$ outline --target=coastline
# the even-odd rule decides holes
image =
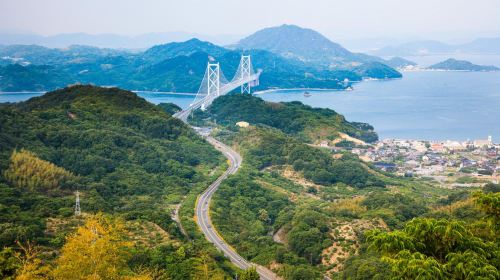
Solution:
[[[135,90],[131,90],[131,92],[137,93],[154,94],[158,94],[175,95],[182,95],[191,96],[195,96],[198,94],[194,93],[189,93],[173,92],[169,92],[151,91],[145,91]]]
[[[500,71],[496,70],[479,70],[481,71],[473,70],[462,70],[442,69],[437,69],[421,68],[417,67],[415,68],[397,68],[398,71],[403,72],[470,72],[489,73],[493,73],[500,72]]]
[[[194,96],[197,94],[195,93],[166,92],[152,91],[128,90],[135,93],[160,94],[177,95],[181,95]],[[5,91],[0,91],[0,95],[3,94],[44,94],[51,91],[11,91],[13,92]],[[53,89],[56,90],[58,89]]]
[[[346,89],[334,89],[316,88],[272,88],[274,89],[269,89],[265,90],[257,91],[251,94],[255,95],[259,95],[267,93],[275,92],[280,91],[350,91]]]
[[[449,143],[458,143],[464,145],[472,143],[475,141],[487,141],[484,139],[476,139],[458,140],[448,139],[428,140],[424,139],[406,138],[408,139],[400,138],[393,138],[389,137],[382,139],[380,139],[373,144],[387,142],[387,141],[408,142],[427,142],[431,144],[436,143],[442,143],[440,144]],[[491,142],[491,145],[496,146],[500,146],[500,143]]]

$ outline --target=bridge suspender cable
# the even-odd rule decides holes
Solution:
[[[224,95],[241,86],[241,93],[251,93],[251,85],[258,84],[258,81],[261,71],[255,72],[253,69],[250,55],[242,55],[236,72],[231,81],[228,81],[221,70],[219,63],[208,62],[206,70],[198,91],[193,102],[189,106],[189,107],[173,115],[184,121],[186,121],[190,113],[199,108],[204,110],[219,96]]]

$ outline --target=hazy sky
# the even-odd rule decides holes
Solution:
[[[44,35],[80,32],[95,34],[102,33],[112,33],[128,35],[135,35],[143,33],[171,31],[184,31],[209,35],[228,34],[246,35],[264,27],[279,25],[285,23],[298,25],[315,29],[331,38],[402,37],[411,37],[453,39],[487,36],[500,36],[500,0],[341,0],[288,0],[249,0],[245,1],[235,0],[136,0],[0,0],[0,31],[37,33]]]

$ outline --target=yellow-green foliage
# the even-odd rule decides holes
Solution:
[[[353,197],[355,198],[342,199],[338,200],[335,204],[332,204],[332,212],[335,214],[349,214],[352,216],[358,216],[366,212],[367,211],[367,207],[361,204],[363,203],[364,197]]]
[[[122,276],[130,273],[127,264],[127,260],[130,256],[126,249],[131,247],[133,243],[125,241],[126,231],[122,222],[105,217],[101,214],[87,218],[86,224],[77,229],[77,232],[69,236],[66,243],[61,250],[61,254],[56,262],[57,265],[53,272],[55,279],[118,279]]]
[[[476,203],[488,216],[493,218],[497,220],[500,218],[500,193],[484,193],[478,192],[474,194],[475,201]]]
[[[40,159],[32,152],[25,150],[18,151],[14,150],[10,158],[10,164],[8,169],[4,173],[5,178],[12,184],[18,187],[24,188],[28,188],[32,190],[47,190],[57,188],[62,183],[74,177],[74,175],[66,170],[47,161]]]

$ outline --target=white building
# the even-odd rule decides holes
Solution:
[[[453,141],[447,140],[447,141],[443,143],[443,145],[446,149],[451,150],[465,150],[466,148],[466,146],[461,143],[457,141]]]
[[[482,139],[474,140],[473,144],[475,148],[476,147],[480,148],[483,147],[491,147],[493,145],[492,136],[488,136],[488,139]]]

